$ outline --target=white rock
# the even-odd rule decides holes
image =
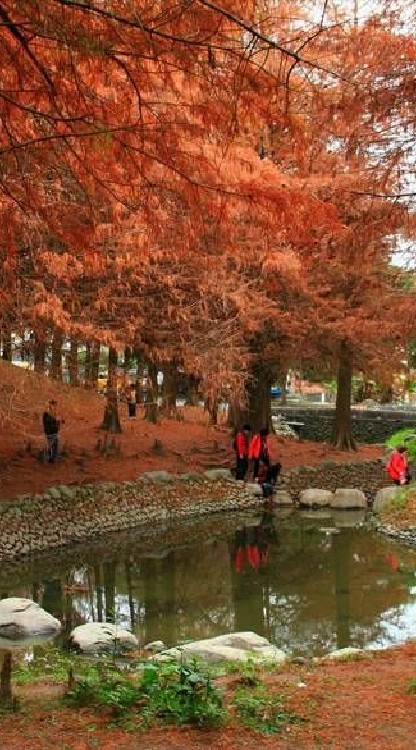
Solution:
[[[336,509],[367,509],[367,502],[364,494],[361,490],[352,488],[340,488],[335,491],[330,503],[331,508]]]
[[[257,483],[246,483],[244,487],[245,491],[255,496],[260,496],[262,495],[262,491],[261,486]]]
[[[393,485],[395,486],[387,486],[383,488],[378,491],[374,500],[373,507],[373,512],[378,513],[387,508],[388,508],[392,501],[395,499],[402,488],[399,486]]]
[[[299,501],[301,506],[306,506],[310,507],[315,506],[322,507],[326,507],[330,505],[333,498],[333,493],[328,490],[311,488],[301,491],[299,497]]]
[[[273,495],[273,500],[277,505],[282,506],[293,506],[293,501],[288,491],[282,490],[276,490]]]
[[[41,608],[38,604],[31,600],[17,597],[11,597],[0,600],[0,629],[1,643],[2,647],[6,648],[16,642],[22,641],[22,646],[29,639],[33,642],[43,640],[52,637],[60,632],[61,628],[61,623],[57,619]]]
[[[356,648],[348,647],[346,648],[338,649],[328,654],[326,658],[333,660],[347,660],[361,657],[366,654],[362,649]]]
[[[228,661],[246,661],[251,658],[255,662],[272,662],[278,665],[284,664],[287,658],[285,653],[270,643],[267,639],[250,632],[240,632],[215,637],[181,645],[157,655],[154,659],[164,661],[168,659],[185,660],[190,660],[194,658],[199,658],[209,662]]]
[[[95,623],[87,623],[73,629],[70,635],[71,642],[78,647],[82,652],[89,653],[94,653],[104,651],[111,651],[115,649],[121,651],[138,648],[138,640],[131,632],[121,628],[111,623],[105,623],[97,622]]]

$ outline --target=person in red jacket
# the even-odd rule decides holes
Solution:
[[[406,447],[402,446],[398,446],[391,455],[387,463],[386,468],[388,475],[396,485],[402,485],[409,484],[411,477],[410,477],[408,461],[408,453]]]
[[[235,476],[237,480],[244,480],[246,474],[248,469],[249,461],[249,449],[250,443],[251,427],[249,424],[245,424],[239,432],[237,432],[234,442],[234,446],[236,455],[236,463]]]
[[[262,428],[255,434],[250,442],[249,451],[249,459],[253,461],[253,479],[258,481],[259,475],[259,470],[261,466],[266,468],[266,477],[263,481],[269,482],[275,485],[281,469],[281,464],[278,462],[272,466],[271,460],[268,439],[269,432],[267,428]]]
[[[249,457],[253,462],[253,478],[257,479],[259,472],[260,461],[268,467],[270,464],[270,454],[268,442],[268,432],[267,428],[262,428],[255,434],[250,442],[249,451]]]

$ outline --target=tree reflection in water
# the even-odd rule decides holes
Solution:
[[[415,578],[402,572],[415,570],[415,551],[401,547],[362,528],[341,528],[338,534],[325,533],[316,514],[293,514],[288,516],[264,507],[261,512],[219,516],[179,527],[156,529],[151,540],[144,535],[111,537],[117,551],[106,545],[63,550],[58,558],[34,558],[29,565],[9,564],[0,568],[0,590],[9,595],[35,596],[40,605],[63,620],[66,635],[75,625],[87,620],[112,621],[135,631],[141,644],[161,638],[167,645],[239,630],[252,630],[269,638],[279,646],[294,653],[318,654],[337,647],[356,646],[400,640],[400,628],[396,627],[416,603]],[[400,560],[400,566],[390,563],[393,552]],[[411,635],[416,635],[415,621]]]

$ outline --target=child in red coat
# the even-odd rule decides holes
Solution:
[[[405,446],[400,446],[395,449],[387,463],[386,468],[388,475],[396,485],[402,485],[409,484],[411,477],[409,472],[408,457],[408,452]]]

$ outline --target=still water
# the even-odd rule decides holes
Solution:
[[[63,622],[65,636],[77,625],[92,620],[114,621],[135,631],[141,645],[160,638],[169,646],[185,641],[241,630],[252,630],[295,655],[319,655],[334,649],[350,646],[368,648],[388,646],[416,636],[416,550],[391,542],[365,528],[353,512],[340,512],[337,518],[323,514],[265,510],[257,513],[221,515],[179,525],[120,535],[48,556],[0,566],[0,596],[27,596],[34,599]]]

